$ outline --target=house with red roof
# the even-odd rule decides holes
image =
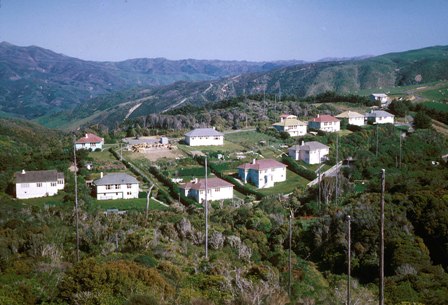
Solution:
[[[208,201],[212,201],[229,199],[233,199],[233,184],[219,178],[214,177],[212,178],[207,178],[207,188],[206,187],[205,179],[194,179],[190,182],[181,184],[179,186],[180,191],[182,192],[184,196],[194,198],[197,202],[201,203],[205,201],[205,193],[207,189],[207,200]]]
[[[238,166],[238,175],[241,180],[245,183],[249,182],[254,184],[258,188],[268,188],[273,187],[275,182],[281,182],[286,181],[286,166],[282,163],[272,159],[257,160],[255,159],[250,163],[246,163]]]
[[[340,120],[332,116],[328,115],[319,115],[318,113],[317,117],[313,118],[314,119],[309,120],[308,125],[309,128],[323,131],[328,132],[336,132],[340,130]]]
[[[104,144],[104,139],[96,135],[91,133],[88,133],[84,135],[86,136],[77,140],[75,143],[76,150],[83,149],[85,149],[90,150],[88,149],[95,150],[99,148],[101,151]]]

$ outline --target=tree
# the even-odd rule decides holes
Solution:
[[[432,126],[431,117],[430,117],[422,111],[419,111],[415,116],[414,121],[415,127],[419,129],[427,129],[431,127]]]

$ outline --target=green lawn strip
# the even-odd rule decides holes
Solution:
[[[69,203],[64,203],[63,199],[66,194],[67,193],[59,191],[57,195],[44,197],[37,198],[23,199],[17,199],[17,201],[24,204],[29,206],[44,207],[45,205],[52,206],[58,206],[66,204],[71,204]]]
[[[422,104],[428,109],[432,109],[443,112],[448,112],[448,104],[437,102],[426,102]],[[448,98],[448,93],[447,95],[447,100]]]
[[[114,209],[125,210],[131,210],[144,211],[146,208],[146,198],[140,198],[136,199],[127,199],[105,200],[94,200],[92,204],[95,207],[97,207],[102,210]],[[149,210],[165,210],[169,209],[169,208],[152,199],[151,198],[149,205]]]
[[[244,185],[249,188],[257,191],[263,194],[263,195],[286,194],[293,192],[296,188],[301,187],[305,187],[309,181],[291,171],[287,169],[287,174],[286,181],[280,182],[275,183],[274,187],[270,188],[260,189],[256,188],[253,184],[248,183]]]

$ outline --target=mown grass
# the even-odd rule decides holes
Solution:
[[[125,210],[129,210],[144,211],[146,208],[146,198],[140,198],[136,199],[127,199],[105,200],[94,200],[92,204],[93,207],[97,207],[101,210],[114,209]],[[169,208],[152,199],[151,198],[149,205],[149,210],[165,210],[169,209]]]
[[[306,187],[306,186],[309,181],[302,177],[287,169],[287,174],[286,181],[282,182],[276,182],[273,188],[257,189],[254,185],[247,183],[246,186],[258,191],[265,195],[287,194],[292,192],[298,187],[302,188]]]
[[[437,102],[426,102],[422,104],[427,108],[432,109],[443,112],[448,112],[448,104]],[[448,94],[447,97],[448,99]]]

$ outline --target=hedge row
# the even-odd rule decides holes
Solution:
[[[315,179],[317,177],[316,173],[301,166],[292,158],[288,156],[284,155],[283,154],[282,159],[283,163],[287,164],[290,170],[306,179],[311,181]]]
[[[208,163],[208,166],[213,173],[218,177],[228,182],[233,184],[235,189],[239,192],[247,196],[249,195],[253,195],[255,196],[257,200],[261,200],[265,195],[255,190],[249,188],[244,185],[240,184],[240,182],[236,179],[230,176],[223,174],[219,165],[216,165],[212,163]],[[199,164],[203,165],[205,164],[204,159],[204,157],[195,157],[195,158]]]
[[[122,158],[121,162],[133,173],[138,176],[142,177],[142,180],[149,185],[153,184],[152,183],[149,179],[140,173],[133,164]],[[172,203],[173,201],[172,197],[165,191],[162,189],[158,189],[157,195],[156,198],[161,201],[163,202]],[[120,157],[116,151],[111,148],[109,150],[114,156],[116,158],[120,161]]]
[[[152,166],[150,166],[149,170],[151,174],[152,174],[161,182],[167,187],[168,187],[172,196],[175,197],[179,196],[179,192],[180,192],[178,185],[170,180],[167,176],[163,175],[156,167]],[[180,199],[181,203],[187,206],[202,206],[190,198],[185,196],[182,194],[180,194]]]

